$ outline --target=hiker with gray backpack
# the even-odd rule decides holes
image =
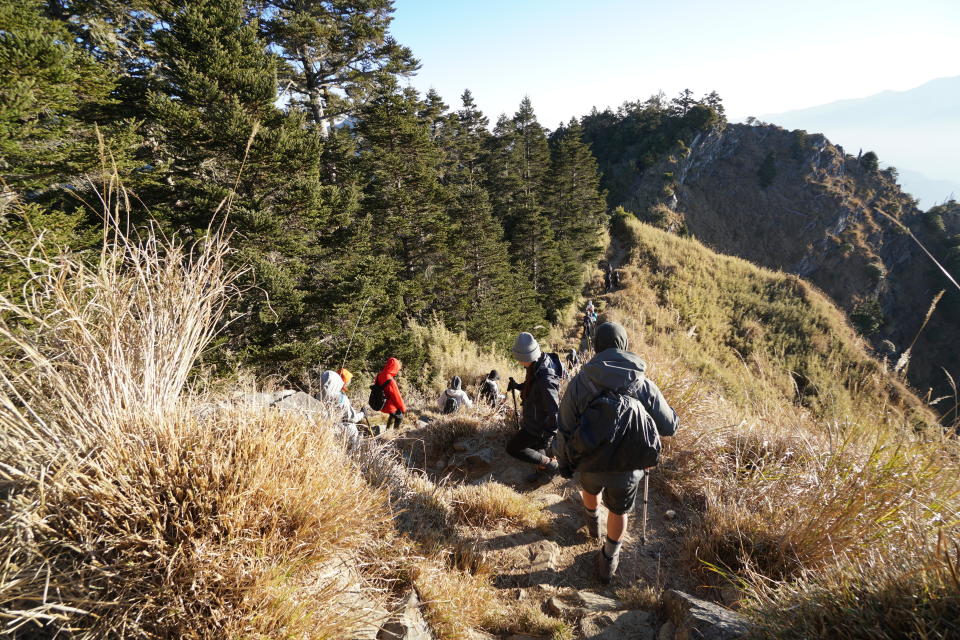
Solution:
[[[657,463],[661,446],[660,436],[672,436],[678,428],[678,417],[655,384],[645,376],[646,365],[638,356],[628,351],[628,339],[625,329],[617,323],[605,322],[596,329],[595,339],[596,355],[584,365],[568,386],[560,407],[557,453],[559,473],[567,479],[577,473],[581,491],[588,534],[593,538],[599,538],[599,494],[603,493],[603,503],[607,508],[606,537],[595,558],[596,573],[603,583],[609,583],[617,569],[622,538],[626,530],[628,513],[633,509],[640,480],[648,481],[644,474]]]
[[[473,406],[473,402],[462,388],[462,379],[458,376],[453,376],[450,382],[450,386],[438,397],[438,405],[439,411],[443,414],[454,414],[462,408],[469,408]]]

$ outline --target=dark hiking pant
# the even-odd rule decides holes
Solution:
[[[546,450],[549,444],[549,439],[545,442],[543,436],[535,435],[525,431],[521,430],[513,436],[507,444],[506,449],[507,453],[516,459],[533,464],[545,464],[549,463],[550,459],[546,454]]]
[[[398,412],[389,415],[386,425],[385,429],[390,429],[391,427],[399,429],[401,423],[403,418],[403,413],[398,411]]]

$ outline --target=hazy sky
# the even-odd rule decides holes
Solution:
[[[661,89],[671,98],[687,86],[699,95],[716,89],[733,120],[822,104],[844,98],[864,97],[884,90],[906,90],[938,77],[960,75],[960,0],[592,0],[395,0],[394,36],[422,61],[422,69],[410,84],[424,92],[433,86],[452,107],[459,107],[461,91],[469,87],[481,109],[493,122],[502,111],[512,115],[524,95],[529,95],[541,123],[550,128],[596,107],[617,106],[626,100],[644,99]]]

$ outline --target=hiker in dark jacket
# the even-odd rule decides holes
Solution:
[[[498,372],[494,368],[486,377],[482,383],[478,395],[478,399],[484,402],[492,407],[496,407],[505,397],[500,391],[497,382],[500,378]]]
[[[519,460],[536,465],[536,471],[526,479],[531,483],[545,480],[557,472],[557,461],[546,454],[557,431],[559,404],[559,390],[563,369],[558,355],[554,353],[543,353],[536,340],[531,334],[524,332],[519,335],[513,347],[513,355],[526,369],[525,381],[521,384],[510,378],[508,391],[519,390],[523,403],[521,429],[507,444],[506,452]]]
[[[627,515],[633,508],[639,483],[643,476],[641,453],[648,453],[636,440],[609,436],[612,424],[591,424],[590,420],[603,415],[612,423],[629,411],[642,422],[637,426],[653,439],[652,428],[661,436],[672,436],[678,428],[678,419],[655,384],[644,376],[646,365],[638,356],[628,351],[628,340],[625,329],[617,323],[607,322],[596,328],[595,344],[597,353],[568,385],[561,407],[557,450],[560,473],[565,477],[572,477],[574,470],[578,473],[589,536],[599,537],[598,495],[602,492],[604,504],[608,510],[605,540],[595,559],[598,575],[603,582],[608,582],[617,570],[621,540],[627,525]],[[610,415],[592,411],[593,401],[605,391],[615,392],[614,402],[605,406],[618,413]],[[639,407],[629,399],[639,401]]]

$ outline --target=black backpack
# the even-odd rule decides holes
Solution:
[[[370,386],[370,394],[368,400],[368,404],[373,410],[378,411],[382,410],[386,403],[385,389],[390,381],[389,377],[386,382],[381,385],[376,384],[376,382]]]
[[[451,414],[456,412],[460,408],[461,402],[459,397],[447,395],[444,405],[443,414]]]
[[[491,404],[495,403],[497,399],[498,391],[496,384],[492,379],[486,378],[481,386],[480,395],[484,400]]]
[[[598,391],[592,388],[594,395],[582,413],[580,421],[567,442],[568,455],[574,467],[583,471],[607,472],[625,472],[649,468],[657,465],[661,448],[661,440],[654,421],[640,401],[632,396],[609,389]]]

